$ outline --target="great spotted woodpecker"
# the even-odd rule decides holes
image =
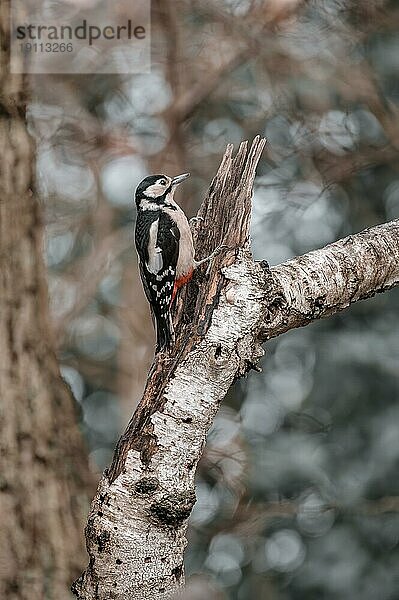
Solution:
[[[158,352],[169,349],[174,341],[174,332],[171,314],[171,307],[179,288],[190,280],[195,268],[211,258],[215,253],[209,257],[200,261],[195,260],[193,241],[189,224],[185,214],[174,200],[174,194],[177,186],[190,176],[188,172],[173,178],[161,174],[148,176],[138,185],[135,195],[137,210],[137,217],[135,231],[135,242],[139,258],[140,273],[146,297],[149,301],[156,330],[157,343],[156,350]]]

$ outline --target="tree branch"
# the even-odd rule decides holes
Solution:
[[[399,220],[395,220],[347,237],[323,248],[295,258],[275,267],[271,271],[276,286],[280,287],[282,292],[282,300],[275,311],[269,309],[261,339],[266,340],[294,328],[306,325],[312,321],[327,316],[344,309],[356,301],[368,298],[378,293],[386,291],[399,284]]]
[[[199,213],[201,220],[193,232],[198,258],[208,255],[216,246],[223,244],[229,247],[216,258],[209,276],[203,270],[198,272],[181,299],[175,315],[177,342],[170,355],[158,355],[154,359],[142,400],[117,446],[111,467],[103,476],[91,509],[86,534],[90,563],[84,574],[72,587],[79,599],[141,600],[167,598],[184,583],[183,557],[187,520],[195,501],[194,482],[196,467],[202,453],[208,431],[219,406],[231,384],[255,365],[263,353],[260,343],[266,339],[341,309],[355,301],[396,285],[399,281],[399,224],[395,222],[364,232],[270,269],[266,262],[254,263],[249,246],[249,225],[252,189],[256,167],[266,140],[256,137],[249,151],[246,143],[242,143],[235,158],[229,145]]]
[[[239,506],[234,514],[234,521],[220,521],[216,531],[224,532],[227,528],[238,535],[249,537],[257,535],[265,529],[272,520],[284,518],[290,519],[304,513],[315,515],[331,511],[339,515],[344,515],[374,517],[380,517],[387,514],[395,514],[399,512],[399,496],[387,496],[374,500],[363,500],[353,506],[344,505],[336,502],[321,503],[314,506],[308,506],[290,500],[274,501]]]

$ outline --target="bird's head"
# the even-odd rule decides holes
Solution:
[[[174,199],[173,198],[174,193],[177,186],[190,176],[189,172],[172,178],[161,174],[151,175],[142,180],[137,187],[135,195],[136,205],[139,206],[151,208],[151,205],[163,205]]]

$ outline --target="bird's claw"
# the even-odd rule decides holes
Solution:
[[[207,257],[199,261],[195,261],[195,268],[196,268],[209,261],[209,265],[207,269],[206,274],[208,276],[212,267],[212,263],[214,258],[224,249],[230,248],[226,245],[220,245]]]
[[[189,222],[190,227],[200,221],[204,221],[204,218],[199,216],[195,216],[190,219]]]

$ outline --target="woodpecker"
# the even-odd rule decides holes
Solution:
[[[191,231],[186,215],[174,200],[174,194],[177,186],[189,177],[189,172],[172,178],[161,174],[149,176],[142,180],[135,191],[135,198],[137,209],[137,217],[135,229],[135,242],[139,260],[139,268],[144,291],[150,306],[157,337],[156,353],[169,349],[174,341],[174,332],[171,314],[171,308],[178,289],[190,280],[196,267],[212,257],[214,253],[206,259],[196,262]]]

